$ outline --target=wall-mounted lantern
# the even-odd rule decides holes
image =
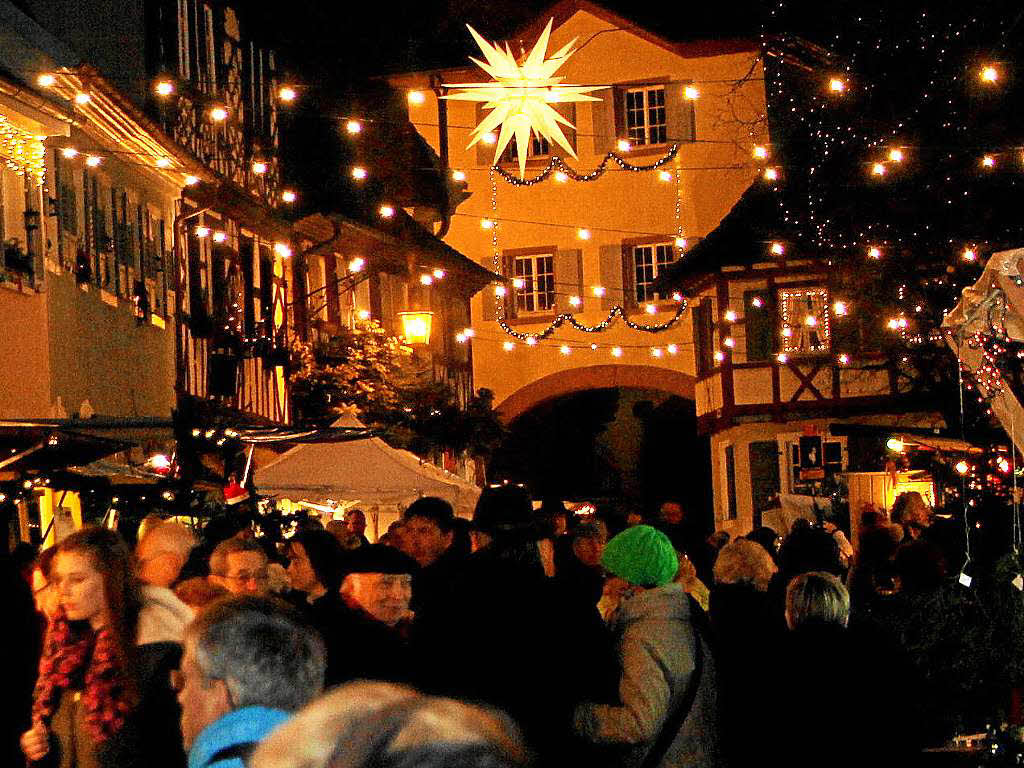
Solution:
[[[429,344],[432,326],[433,313],[429,311],[405,311],[397,313],[402,325],[402,335],[408,344]]]

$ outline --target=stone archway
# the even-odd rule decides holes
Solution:
[[[503,422],[509,423],[542,402],[564,395],[586,390],[612,388],[627,388],[659,390],[691,400],[695,397],[695,379],[690,375],[656,366],[618,365],[595,365],[568,369],[541,378],[518,390],[499,404],[496,409]]]

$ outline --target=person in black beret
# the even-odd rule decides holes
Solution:
[[[412,613],[410,609],[413,576],[418,566],[414,560],[396,549],[383,545],[368,545],[348,552],[342,566],[340,593],[345,606],[337,631],[344,649],[342,657],[333,663],[328,686],[358,678],[402,683],[411,680],[413,673],[410,640]]]

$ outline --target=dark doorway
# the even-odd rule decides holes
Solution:
[[[608,500],[614,504],[653,513],[664,500],[678,500],[702,520],[709,533],[713,528],[710,465],[710,441],[697,434],[694,402],[658,391],[639,389],[593,389],[546,401],[520,416],[510,426],[509,436],[492,458],[488,475],[492,482],[506,480],[526,483],[536,499],[549,496],[569,500]]]

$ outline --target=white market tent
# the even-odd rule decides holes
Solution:
[[[254,483],[260,494],[324,505],[330,501],[374,509],[391,508],[394,518],[407,505],[421,496],[435,496],[447,499],[461,516],[469,516],[481,491],[474,484],[421,460],[410,452],[393,448],[379,438],[343,442],[300,444],[254,472]],[[365,428],[353,415],[344,415],[333,423],[332,427]]]

